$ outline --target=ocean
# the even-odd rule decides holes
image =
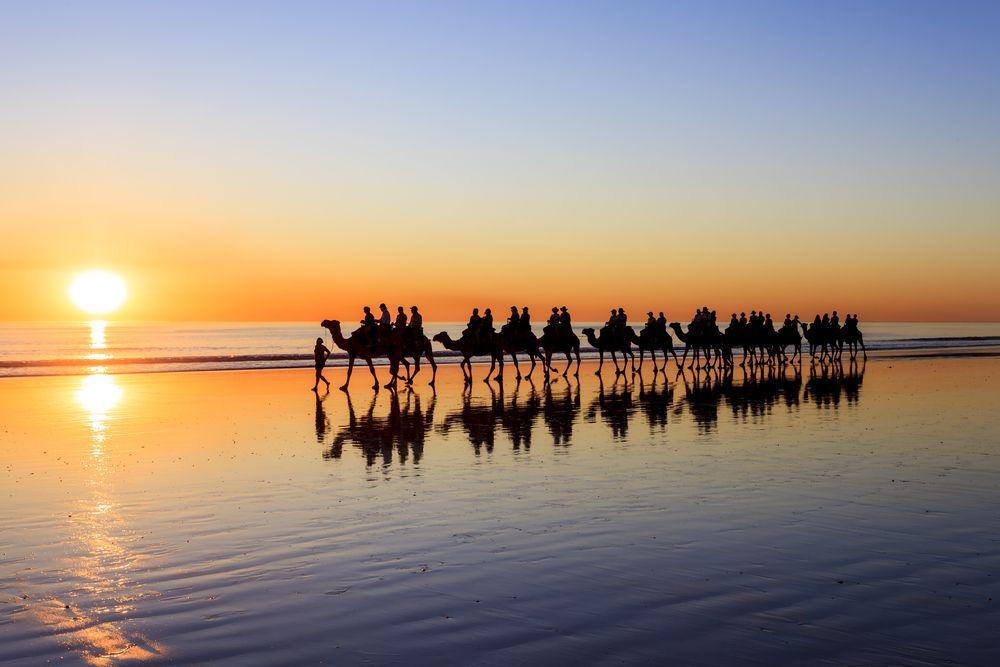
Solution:
[[[312,364],[312,348],[316,337],[323,336],[335,353],[329,365],[346,366],[346,355],[332,345],[329,334],[315,322],[250,322],[122,323],[111,321],[80,322],[3,324],[0,328],[0,377],[34,375],[69,375],[98,372],[111,373],[306,367]],[[989,347],[1000,345],[1000,323],[861,322],[868,350],[911,350]],[[456,338],[465,326],[460,322],[430,322],[424,327],[428,336],[444,330]],[[435,344],[440,363],[456,362],[458,357]],[[574,327],[577,332],[588,326],[599,327],[599,323],[579,322]],[[594,351],[584,344],[584,356],[591,356]],[[635,321],[632,325],[638,330],[643,324]],[[683,347],[675,337],[675,346]]]

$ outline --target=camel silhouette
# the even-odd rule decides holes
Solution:
[[[581,331],[591,346],[599,351],[599,366],[595,374],[600,376],[604,361],[605,352],[609,352],[615,367],[616,376],[622,375],[628,368],[627,355],[632,357],[633,370],[635,365],[634,353],[631,352],[631,344],[625,336],[620,337],[614,335],[603,328],[599,337],[595,335],[594,328],[586,328]],[[619,367],[617,357],[618,353],[622,354],[624,369]],[[635,336],[634,329],[631,336]]]
[[[374,380],[373,389],[379,391],[379,381],[372,362],[373,358],[384,356],[389,359],[392,379],[385,387],[390,388],[395,388],[398,377],[398,369],[400,361],[408,366],[404,357],[401,342],[398,335],[383,336],[378,342],[373,344],[357,331],[351,334],[350,338],[345,338],[342,333],[340,320],[323,320],[320,325],[329,331],[334,343],[348,354],[348,369],[345,383],[339,388],[344,391],[348,390],[355,362],[359,358],[365,361]]]
[[[704,355],[707,368],[713,365],[712,358],[714,354],[716,361],[727,359],[727,365],[731,365],[731,356],[732,340],[725,347],[721,334],[709,331],[695,332],[684,332],[679,322],[673,322],[668,325],[676,334],[679,340],[685,343],[685,350],[679,366],[684,367],[689,350],[693,352],[691,368],[701,368],[699,353]]]
[[[536,358],[542,363],[543,368],[547,368],[545,357],[539,350],[539,340],[532,331],[519,332],[509,325],[504,325],[496,336],[495,342],[499,349],[501,360],[504,354],[509,354],[513,361],[516,372],[516,378],[519,382],[523,378],[519,368],[517,353],[527,353],[531,362],[531,367],[526,376],[530,378],[536,366]],[[503,366],[501,362],[496,380],[502,382],[503,378]]]
[[[632,327],[627,327],[625,331],[626,339],[629,343],[637,346],[640,352],[638,369],[640,374],[642,370],[645,352],[650,352],[655,374],[662,370],[665,374],[668,361],[668,355],[672,354],[679,367],[680,362],[674,349],[672,337],[665,331],[655,331],[647,327],[641,330],[637,335]],[[662,369],[657,369],[656,352],[659,348],[663,353],[664,360]]]
[[[562,374],[563,378],[567,376],[572,365],[572,354],[576,359],[576,369],[573,377],[579,377],[579,370],[581,361],[580,352],[580,339],[572,330],[560,331],[543,331],[543,335],[538,341],[538,347],[544,351],[544,368],[546,377],[548,377],[550,368],[555,372],[551,365],[552,356],[556,353],[565,354],[567,361],[567,366]]]
[[[447,332],[443,331],[433,336],[433,340],[440,343],[447,350],[459,352],[462,356],[461,366],[465,383],[470,384],[473,378],[471,358],[475,356],[489,356],[491,361],[490,369],[484,381],[487,383],[499,363],[502,378],[503,353],[497,344],[494,335],[480,339],[472,335],[463,336],[457,340],[452,339]]]

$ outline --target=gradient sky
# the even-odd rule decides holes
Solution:
[[[727,311],[760,306],[776,312],[857,311],[868,320],[1000,320],[1000,2],[359,3],[341,8],[325,2],[18,3],[5,6],[0,27],[0,178],[0,321],[79,318],[64,293],[72,273],[97,266],[127,277],[133,297],[120,317],[141,320],[314,320],[355,315],[362,303],[421,304],[428,319],[461,319],[472,305],[569,305],[579,320],[600,317],[610,305],[624,305],[634,315],[653,307],[680,319],[703,302]]]

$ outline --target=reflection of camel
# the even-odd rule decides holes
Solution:
[[[651,432],[665,429],[670,419],[690,418],[701,435],[715,431],[722,413],[730,414],[735,422],[761,423],[782,407],[789,413],[799,412],[801,402],[829,410],[858,402],[865,365],[833,363],[813,363],[806,383],[797,364],[748,364],[741,373],[729,364],[690,371],[683,365],[677,375],[677,383],[683,382],[683,395],[664,377],[661,383],[655,374],[651,383],[641,381],[634,385],[622,376],[607,384],[603,380],[588,398],[588,409],[581,413],[581,389],[579,381],[570,381],[560,388],[556,380],[538,388],[529,380],[518,384],[512,394],[504,396],[504,386],[487,383],[489,395],[476,401],[470,383],[464,387],[461,406],[448,414],[436,427],[445,436],[457,429],[466,436],[476,454],[492,453],[499,433],[509,437],[515,451],[531,448],[534,428],[540,415],[556,446],[570,445],[578,418],[608,425],[614,439],[627,439],[630,423],[636,414],[643,414]],[[330,443],[323,457],[340,459],[344,443],[351,443],[362,452],[370,466],[380,460],[386,465],[396,460],[420,459],[427,434],[433,425],[434,403],[424,412],[418,395],[410,393],[404,401],[392,391],[387,416],[375,416],[376,395],[365,413],[356,414],[348,393],[348,423],[330,439],[323,403],[317,399],[316,428],[318,438],[326,438]]]
[[[841,398],[845,399],[849,406],[858,403],[860,390],[865,370],[865,362],[859,364],[852,360],[845,373],[844,365],[839,362],[813,364],[810,368],[810,374],[803,393],[803,399],[814,404],[818,408],[837,410],[840,406]]]
[[[375,344],[370,343],[366,337],[357,332],[352,333],[351,338],[344,338],[341,329],[341,323],[336,320],[323,320],[321,325],[329,331],[334,343],[348,354],[349,362],[345,384],[341,386],[341,390],[347,390],[353,370],[355,360],[359,358],[366,362],[374,380],[373,389],[378,390],[380,385],[372,363],[373,357],[386,356],[390,361],[392,379],[386,387],[394,387],[397,379],[398,364],[403,357],[402,348],[398,336],[386,336],[382,338]]]
[[[573,426],[581,407],[580,386],[578,379],[572,389],[568,381],[564,386],[564,390],[557,395],[553,392],[552,383],[546,383],[542,411],[543,419],[553,438],[553,444],[557,446],[567,446],[571,444]]]
[[[609,352],[615,367],[616,376],[622,375],[628,368],[628,362],[625,356],[631,356],[634,369],[635,364],[634,353],[631,352],[629,339],[624,336],[619,337],[608,331],[606,327],[602,329],[599,337],[595,336],[594,328],[586,328],[581,331],[590,345],[599,351],[599,366],[595,374],[600,376],[604,361],[604,352]],[[616,353],[622,354],[624,368],[619,368]],[[631,336],[636,336],[633,331]]]
[[[483,405],[473,404],[471,387],[463,390],[462,399],[462,406],[460,410],[447,414],[438,428],[441,433],[447,435],[456,424],[460,424],[467,435],[476,455],[480,455],[484,446],[487,453],[492,453],[494,447],[497,428],[501,420],[504,407],[502,394],[498,397],[491,384],[490,388],[491,398],[489,404]]]
[[[639,405],[646,416],[651,432],[657,429],[663,430],[667,426],[669,413],[673,402],[673,389],[665,379],[665,376],[661,387],[657,382],[655,373],[654,378],[647,388],[644,382],[639,384]]]
[[[503,355],[495,341],[495,335],[491,335],[478,340],[474,335],[466,335],[457,340],[453,340],[447,332],[440,332],[433,337],[434,341],[438,342],[448,350],[459,352],[462,356],[461,366],[466,384],[472,383],[472,365],[471,358],[475,356],[489,356],[491,361],[490,369],[484,381],[488,382],[498,363],[502,375]]]
[[[527,383],[532,387],[525,400],[521,399],[520,382],[509,403],[505,401],[502,385],[499,392],[490,385],[490,399],[488,404],[474,404],[470,387],[463,391],[461,408],[446,415],[439,427],[441,434],[448,434],[456,425],[460,425],[468,437],[476,454],[480,454],[484,446],[488,454],[494,450],[496,431],[501,430],[509,436],[514,450],[530,449],[533,427],[541,408],[534,386]]]
[[[679,368],[680,362],[674,349],[672,337],[665,331],[656,331],[647,326],[637,335],[631,327],[626,327],[626,339],[637,346],[640,352],[639,370],[641,374],[645,352],[650,351],[655,374],[661,370],[665,373],[669,354],[672,354]],[[656,352],[659,348],[663,353],[664,361],[662,369],[657,369]]]
[[[616,377],[614,383],[612,383],[610,392],[606,391],[603,379],[600,379],[598,396],[591,401],[585,416],[588,422],[593,422],[599,413],[601,419],[612,429],[612,437],[616,439],[626,439],[629,421],[635,410],[631,387],[623,379],[619,388],[620,377]]]
[[[688,411],[698,428],[700,432],[708,433],[714,429],[718,421],[718,409],[723,397],[724,386],[731,383],[733,378],[731,369],[705,369],[704,371],[696,370],[693,374],[692,384],[688,383],[687,373],[681,373],[685,389],[685,401]]]
[[[733,417],[742,421],[762,419],[771,414],[774,406],[783,398],[786,406],[789,410],[797,409],[799,401],[799,392],[802,384],[800,368],[793,365],[793,376],[789,378],[783,365],[778,367],[761,365],[744,371],[744,380],[740,385],[731,382],[723,384],[723,396],[733,413]]]
[[[400,462],[405,462],[412,452],[414,462],[420,462],[427,434],[433,423],[435,400],[433,396],[426,411],[422,409],[420,396],[409,392],[402,406],[397,392],[390,392],[390,402],[388,415],[378,418],[374,413],[377,402],[377,395],[372,397],[367,411],[360,417],[356,414],[349,392],[347,396],[348,423],[335,434],[328,450],[324,452],[324,458],[340,459],[345,442],[349,442],[362,451],[368,465],[373,465],[380,456],[384,465],[392,462],[394,445]]]
[[[565,354],[567,361],[567,366],[562,375],[566,378],[572,365],[572,353],[576,357],[576,370],[573,376],[578,377],[581,360],[580,353],[580,339],[573,331],[554,330],[547,327],[538,343],[539,347],[544,351],[545,357],[544,367],[547,378],[550,370],[552,357],[554,353]]]

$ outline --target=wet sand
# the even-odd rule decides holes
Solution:
[[[507,382],[502,391],[477,381],[468,393],[455,366],[441,367],[436,393],[419,381],[414,392],[372,394],[363,372],[349,397],[337,390],[318,401],[308,371],[260,371],[5,379],[0,387],[0,661],[29,666],[48,660],[104,665],[143,662],[483,664],[597,663],[754,664],[997,664],[1000,593],[1000,387],[1000,358],[871,359],[866,366],[757,377],[684,376],[598,382],[585,362],[579,382]],[[328,373],[337,385],[343,370]]]

